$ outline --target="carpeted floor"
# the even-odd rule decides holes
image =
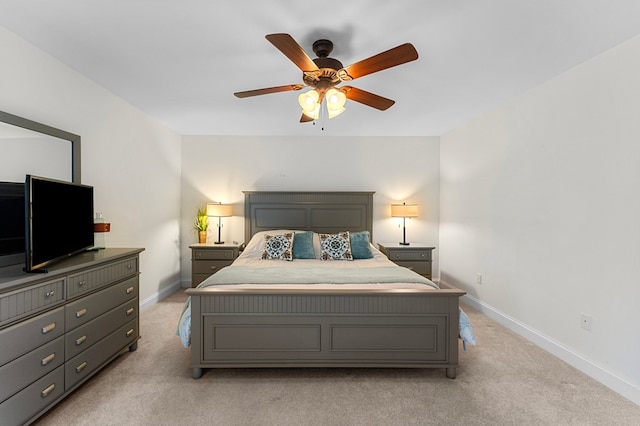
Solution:
[[[209,371],[199,380],[192,379],[189,364],[189,350],[182,347],[175,330],[185,297],[182,290],[141,313],[141,339],[137,351],[123,355],[35,423],[39,426],[55,425],[381,425],[640,425],[640,407],[626,399],[469,307],[464,308],[475,327],[479,345],[460,353],[460,365],[456,380],[447,379],[443,370],[379,369],[230,369]]]

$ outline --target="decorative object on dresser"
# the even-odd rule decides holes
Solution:
[[[415,243],[409,247],[400,243],[379,243],[378,248],[392,261],[400,266],[406,267],[421,275],[431,280],[432,278],[432,252],[435,248],[422,243]]]
[[[214,244],[222,244],[225,242],[221,240],[221,230],[222,226],[221,217],[229,217],[233,215],[233,205],[224,205],[221,203],[216,204],[212,203],[207,203],[207,215],[211,217],[218,217],[218,223],[217,225],[218,229],[218,239]]]
[[[192,279],[191,286],[195,287],[211,275],[215,273],[222,268],[229,265],[238,257],[239,251],[239,244],[233,244],[214,245],[204,244],[194,244],[190,246],[192,253]]]
[[[403,241],[398,244],[405,245],[411,245],[406,240],[406,218],[418,217],[418,204],[408,204],[404,203],[402,204],[391,204],[391,217],[401,217],[403,220],[403,226],[402,224],[403,232]]]
[[[106,233],[110,232],[110,223],[106,222],[104,218],[102,213],[99,212],[95,214],[94,225],[94,244],[93,249],[96,250],[104,249],[106,246]]]
[[[51,266],[46,274],[26,274],[19,265],[0,268],[0,381],[0,422],[5,426],[30,424],[123,352],[136,350],[139,337],[139,254],[145,249],[137,248],[108,248],[100,251],[87,251],[68,258]]]
[[[198,243],[206,243],[207,239],[207,234],[209,223],[208,224],[207,206],[203,206],[198,208],[194,224],[194,228],[198,234]]]

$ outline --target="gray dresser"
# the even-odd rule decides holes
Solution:
[[[104,250],[79,254],[50,267],[47,273],[28,274],[23,272],[20,265],[0,268],[0,423],[4,426],[28,424],[32,422],[125,350],[136,351],[139,335],[139,254],[144,249],[123,249],[109,248]]]

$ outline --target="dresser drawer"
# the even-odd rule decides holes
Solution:
[[[0,366],[60,336],[64,333],[64,307],[60,307],[0,331]]]
[[[40,284],[27,288],[4,293],[0,297],[0,326],[37,313],[53,305],[64,301],[65,277],[60,279]]]
[[[138,274],[138,257],[133,257],[98,268],[85,271],[77,274],[69,275],[69,280],[67,288],[67,299],[71,299],[120,280]]]
[[[64,367],[62,365],[26,388],[0,404],[0,417],[3,426],[23,425],[37,413],[58,399],[64,393]]]
[[[62,336],[30,352],[15,360],[0,367],[0,402],[5,400],[41,377],[52,371],[63,363],[64,359],[64,338]]]
[[[232,248],[232,249],[201,250],[195,249],[193,251],[193,260],[227,260],[231,261],[234,260],[237,254],[237,250]]]
[[[135,277],[113,286],[90,295],[66,305],[65,310],[66,330],[68,331],[82,325],[121,304],[138,296],[138,276]]]
[[[215,273],[225,266],[231,265],[232,261],[203,260],[204,261],[199,261],[193,262],[193,273],[200,274],[208,274],[210,275]]]
[[[65,390],[69,390],[111,358],[119,354],[113,349],[118,348],[123,349],[137,340],[138,336],[138,320],[134,319],[118,329],[97,343],[65,363]]]
[[[70,359],[97,342],[101,339],[129,321],[137,317],[138,313],[138,299],[135,298],[115,308],[101,316],[69,332],[65,336],[65,359]]]

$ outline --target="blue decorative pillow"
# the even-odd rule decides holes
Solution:
[[[350,243],[349,232],[347,231],[335,234],[319,234],[321,249],[321,260],[353,260]]]
[[[289,232],[284,234],[274,235],[265,234],[264,238],[265,240],[265,247],[262,255],[262,259],[268,259],[273,260],[278,259],[290,261],[293,260],[293,245],[294,232]]]
[[[370,235],[368,231],[362,231],[360,232],[350,233],[350,242],[352,255],[354,259],[368,259],[373,258],[373,255],[370,244]]]
[[[293,251],[293,259],[315,259],[315,254],[313,246],[313,231],[307,231],[305,232],[295,232],[294,238]]]

